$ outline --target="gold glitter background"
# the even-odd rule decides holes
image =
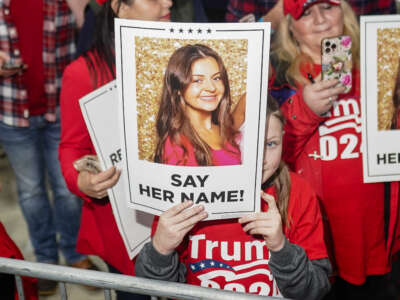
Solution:
[[[397,72],[400,52],[400,28],[385,28],[383,29],[378,29],[377,34],[377,77],[378,81],[377,85],[378,89],[378,130],[389,130],[391,125],[391,121],[394,110],[392,99],[395,80]]]
[[[135,37],[136,77],[136,84],[138,135],[138,145],[139,159],[153,161],[153,158],[156,145],[156,135],[155,124],[161,96],[163,77],[169,58],[175,50],[187,44],[194,44],[199,43],[207,45],[216,51],[221,57],[228,72],[233,104],[234,107],[242,94],[246,91],[247,51],[247,40],[242,40],[236,39],[224,40],[169,39],[159,38]]]

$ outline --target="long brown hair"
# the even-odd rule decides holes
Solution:
[[[288,213],[289,199],[290,195],[291,183],[290,177],[289,170],[286,164],[281,160],[280,164],[278,168],[272,176],[263,184],[263,188],[268,187],[266,186],[274,185],[277,197],[277,206],[279,211],[282,218],[282,221],[285,226],[290,227],[290,217]],[[268,125],[269,119],[273,116],[277,118],[281,123],[283,128],[285,121],[285,119],[279,107],[278,103],[272,96],[268,95],[267,108],[267,115],[266,120]]]
[[[160,106],[157,117],[156,127],[158,138],[154,160],[156,162],[163,162],[163,149],[167,138],[171,138],[171,142],[181,147],[184,151],[184,157],[188,156],[188,150],[182,141],[183,137],[188,139],[190,143],[193,147],[196,160],[199,165],[212,165],[211,149],[207,143],[199,136],[187,117],[181,102],[186,89],[192,81],[192,67],[193,63],[200,59],[211,57],[215,59],[219,67],[220,74],[225,90],[221,100],[216,110],[212,112],[212,122],[220,126],[220,135],[224,146],[228,143],[238,149],[240,149],[235,141],[236,131],[233,126],[233,119],[231,115],[231,98],[228,75],[225,67],[221,58],[216,51],[205,45],[199,44],[193,45],[186,45],[178,49],[171,55],[165,72]]]
[[[398,68],[395,85],[393,93],[393,104],[394,110],[392,120],[391,129],[398,129],[397,122],[398,124],[398,119],[400,108],[400,58]]]

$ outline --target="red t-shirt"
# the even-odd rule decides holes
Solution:
[[[177,250],[180,256],[181,262],[185,263],[187,270],[186,283],[201,286],[271,296],[279,296],[280,292],[268,265],[270,254],[263,239],[245,233],[236,219],[199,222],[190,232],[187,240],[180,245]],[[302,247],[310,260],[328,258],[327,251],[324,243],[322,219],[317,199],[314,192],[306,181],[294,173],[291,173],[291,190],[289,204],[289,212],[291,223],[290,228],[284,228],[284,234],[289,241]],[[275,197],[275,190],[272,186],[264,190]],[[267,211],[268,205],[263,201],[262,210]],[[156,218],[152,228],[155,230],[158,218]]]
[[[44,72],[42,55],[43,47],[43,4],[42,0],[12,0],[10,6],[11,18],[17,28],[19,52],[20,51],[23,62],[28,65],[28,69],[24,71],[22,78],[27,89],[30,115],[37,115],[44,114],[45,112],[46,101],[44,95]]]

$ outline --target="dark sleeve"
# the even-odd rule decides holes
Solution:
[[[161,280],[175,282],[186,282],[186,268],[184,264],[179,261],[179,257],[176,251],[168,255],[162,255],[153,247],[152,242],[148,242],[142,249],[138,255],[135,264],[135,272],[136,276],[145,278]]]
[[[303,248],[297,245],[291,243],[286,240],[284,247],[280,251],[274,252],[271,251],[271,255],[269,263],[270,268],[280,291],[284,297],[295,299],[302,299],[313,300],[320,299],[330,291],[330,284],[328,276],[331,272],[331,266],[328,258],[309,260]]]
[[[277,1],[275,0],[249,0],[245,1],[239,0],[229,0],[227,6],[225,18],[225,22],[238,22],[240,18],[241,18],[248,14],[253,13],[256,19],[257,20],[264,15],[271,9],[273,8]]]

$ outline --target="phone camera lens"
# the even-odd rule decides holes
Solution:
[[[328,53],[330,53],[331,49],[330,48],[326,48],[325,52]]]
[[[326,47],[329,47],[331,45],[329,41],[328,40],[325,44]]]
[[[336,44],[332,44],[331,48],[334,49],[336,49]]]

